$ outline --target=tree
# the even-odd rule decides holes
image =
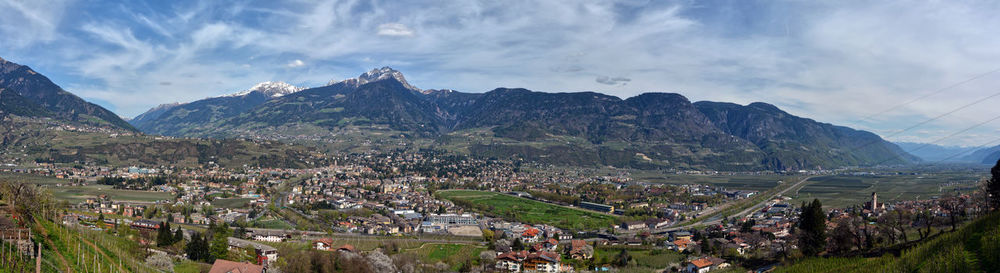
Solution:
[[[525,249],[523,242],[522,243],[521,239],[515,239],[512,244],[511,247],[514,251],[520,251]]]
[[[799,247],[806,256],[817,256],[826,249],[826,218],[822,209],[822,205],[818,199],[814,199],[810,204],[803,206],[802,212],[799,223],[800,236],[799,241]]]
[[[632,259],[631,255],[629,254],[627,250],[623,249],[622,249],[620,253],[616,256],[615,260],[615,264],[619,266],[620,267],[624,267],[628,265],[628,264]]]
[[[157,252],[157,253],[146,258],[146,264],[154,268],[159,269],[166,272],[173,272],[174,265],[172,260],[170,256],[165,253],[161,252]]]
[[[170,231],[169,223],[161,223],[160,227],[157,231],[157,235],[156,240],[157,246],[161,246],[161,247],[173,244],[173,236]]]
[[[194,233],[191,237],[191,239],[185,247],[185,252],[189,259],[196,261],[201,260],[206,260],[209,258],[208,251],[208,246],[206,240],[201,233]]]
[[[996,209],[1000,208],[1000,161],[999,159],[995,166],[991,168],[991,178],[987,181],[986,188],[986,194],[989,206],[992,209]]]
[[[174,243],[183,241],[184,237],[183,236],[183,231],[180,229],[182,228],[177,228],[174,234],[174,238],[173,239]]]
[[[208,263],[214,262],[215,259],[229,259],[228,240],[228,232],[223,232],[218,231],[214,233],[210,248],[210,257]]]

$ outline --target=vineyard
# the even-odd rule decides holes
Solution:
[[[813,258],[804,260],[787,267],[780,268],[775,271],[779,273],[846,272],[1000,272],[1000,213],[994,213],[974,221],[959,230],[941,235],[927,242],[905,251],[898,257],[890,255],[876,258]]]

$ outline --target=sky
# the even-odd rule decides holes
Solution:
[[[305,87],[316,87],[386,65],[402,72],[410,83],[422,89],[453,89],[466,92],[486,92],[499,87],[520,87],[547,92],[594,91],[625,98],[645,92],[678,92],[693,101],[708,100],[746,104],[758,101],[771,103],[794,115],[875,132],[890,140],[966,146],[1000,145],[1000,77],[1000,15],[999,1],[630,1],[518,1],[125,1],[121,2],[26,0],[0,0],[0,57],[34,68],[71,92],[129,118],[161,103],[184,102],[241,91],[263,81],[282,81]]]

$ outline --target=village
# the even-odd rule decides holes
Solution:
[[[669,254],[676,260],[663,266],[673,271],[704,272],[747,266],[747,261],[794,255],[797,247],[794,232],[801,208],[784,195],[762,196],[759,191],[734,189],[702,184],[663,184],[632,181],[625,172],[596,175],[584,172],[554,176],[539,172],[519,171],[515,162],[448,157],[418,154],[354,155],[335,158],[331,166],[309,169],[247,168],[229,169],[213,166],[207,168],[59,166],[38,162],[34,168],[2,169],[5,173],[38,175],[60,179],[60,186],[102,185],[117,190],[159,193],[169,198],[149,201],[121,200],[110,194],[99,194],[70,205],[61,224],[111,232],[126,226],[141,233],[145,245],[156,245],[154,234],[165,228],[183,235],[182,241],[222,225],[234,231],[226,241],[230,250],[248,254],[240,261],[215,260],[219,262],[247,263],[265,268],[282,258],[274,243],[309,244],[313,250],[355,254],[368,251],[344,242],[346,237],[357,240],[395,238],[404,242],[439,242],[474,245],[483,251],[476,264],[492,264],[484,269],[506,272],[548,272],[603,271],[631,265],[630,250],[653,255]],[[878,237],[880,233],[905,234],[905,227],[942,225],[961,208],[963,215],[977,209],[966,196],[948,197],[956,202],[935,200],[879,204],[874,195],[867,205],[830,210],[831,231],[853,232],[844,238]],[[500,215],[436,194],[456,189],[497,193],[505,198],[604,215],[614,220],[588,228],[520,218],[518,213]],[[905,213],[908,222],[893,222],[899,230],[883,231],[867,226],[868,221],[889,221],[890,216]],[[721,214],[724,207],[752,201],[760,203],[740,213]],[[866,246],[853,240],[837,247]],[[596,259],[595,252],[616,252]]]

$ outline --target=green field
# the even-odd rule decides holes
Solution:
[[[222,208],[242,208],[246,206],[251,201],[255,199],[249,198],[219,198],[212,201],[212,206]]]
[[[485,247],[460,244],[425,244],[419,248],[408,251],[416,254],[425,264],[434,264],[438,262],[442,262],[451,266],[453,270],[457,270],[462,264],[469,262],[478,258],[480,253],[486,249]]]
[[[826,207],[841,207],[862,204],[870,199],[873,192],[878,193],[879,200],[885,202],[905,200],[927,199],[957,190],[964,192],[969,190],[981,177],[976,173],[928,173],[919,175],[867,176],[828,176],[816,177],[809,180],[808,184],[796,192],[790,192],[788,195],[794,198],[793,202],[810,201],[817,197]]]
[[[791,182],[799,181],[796,177],[792,176],[774,175],[762,175],[758,176],[746,175],[694,175],[672,174],[665,174],[655,171],[645,171],[637,170],[632,172],[631,178],[640,181],[670,184],[702,184],[723,187],[730,189],[747,190],[764,191],[778,186],[778,181]]]
[[[466,190],[437,191],[437,196],[454,202],[459,205],[467,206],[485,214],[503,218],[508,220],[536,224],[549,224],[560,228],[577,230],[606,228],[617,223],[617,217],[600,213],[587,211],[581,209],[569,208],[499,193]]]
[[[655,250],[640,248],[614,247],[598,247],[595,251],[595,260],[600,264],[611,263],[620,253],[622,249],[625,249],[633,259],[633,264],[629,265],[632,267],[654,269],[663,269],[673,263],[679,263],[685,256],[674,251],[664,250]]]
[[[112,200],[119,201],[130,201],[151,202],[161,200],[170,200],[174,198],[170,193],[162,192],[123,190],[111,189],[111,186],[103,185],[88,185],[86,186],[78,186],[48,187],[55,198],[72,202],[77,202],[103,194],[108,195]]]
[[[121,201],[128,201],[151,202],[161,200],[169,200],[173,198],[171,194],[163,192],[124,190],[111,189],[111,186],[101,185],[67,186],[63,185],[70,183],[70,180],[60,179],[52,177],[24,174],[2,173],[0,176],[0,180],[34,184],[40,185],[48,189],[56,199],[68,201],[74,203],[103,194],[110,196],[112,200]]]

